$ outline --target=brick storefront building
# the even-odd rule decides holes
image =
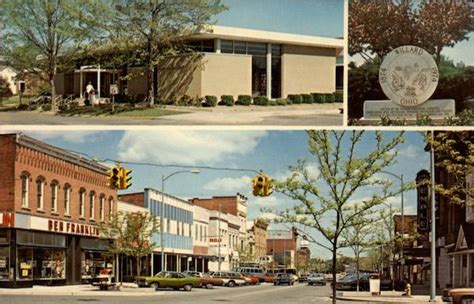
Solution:
[[[297,240],[298,234],[296,228],[293,227],[291,230],[268,230],[267,247],[267,255],[272,255],[275,266],[290,268],[295,268],[295,263],[297,247]]]
[[[107,186],[107,167],[95,162],[21,134],[0,134],[0,172],[4,173],[0,177],[0,287],[23,287],[35,284],[77,284],[89,279],[102,269],[114,267],[114,257],[107,252],[108,241],[99,239],[98,223],[107,223],[111,214],[116,211],[117,192]]]

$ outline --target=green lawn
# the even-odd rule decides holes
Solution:
[[[0,104],[2,104],[4,106],[15,106],[19,105],[20,101],[20,100],[19,96],[11,96],[13,97],[5,98],[0,98]],[[23,97],[22,99],[22,103],[28,103],[30,99],[30,97]]]
[[[189,112],[177,111],[170,110],[159,108],[147,108],[143,109],[137,109],[124,111],[118,112],[120,113],[113,114],[113,116],[134,117],[157,117],[171,115],[182,114],[187,113]]]

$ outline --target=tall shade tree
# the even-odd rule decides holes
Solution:
[[[450,184],[445,184],[440,183],[435,186],[436,192],[445,197],[449,198],[450,203],[463,205],[474,200],[474,187],[468,180],[469,174],[473,174],[472,169],[474,166],[474,133],[471,131],[462,131],[457,132],[454,131],[450,132],[435,132],[433,138],[430,132],[426,134],[426,142],[433,147],[435,155],[435,166],[437,170],[445,170],[449,178]]]
[[[285,210],[270,209],[266,210],[277,215],[275,221],[282,223],[295,223],[318,231],[327,245],[319,243],[332,253],[332,263],[333,285],[336,281],[337,251],[344,245],[341,241],[343,231],[352,225],[356,217],[369,211],[382,203],[387,199],[399,193],[391,190],[391,183],[376,176],[381,170],[395,163],[397,155],[397,148],[404,140],[403,133],[397,133],[393,137],[385,139],[382,132],[372,132],[373,138],[370,142],[370,136],[363,131],[308,131],[308,137],[309,151],[319,167],[320,175],[316,177],[310,173],[306,159],[299,160],[296,165],[290,167],[291,174],[283,181],[275,183],[275,189],[293,200],[294,204]],[[352,205],[361,191],[365,191],[364,200],[360,202],[360,208],[354,209]],[[335,303],[336,290],[333,288],[333,302]]]
[[[357,214],[357,216],[352,217],[350,225],[346,228],[348,229],[343,230],[341,234],[343,239],[341,243],[341,247],[347,247],[351,248],[354,254],[355,259],[356,271],[357,280],[356,291],[359,291],[359,282],[360,260],[361,255],[369,249],[372,243],[371,241],[371,237],[373,233],[373,229],[372,224],[378,221],[376,217],[372,216],[376,209],[369,210],[363,213],[358,212],[360,208],[360,204],[354,204],[352,213]]]
[[[12,63],[16,68],[22,71],[26,69],[30,72],[38,74],[49,83],[53,107],[56,108],[56,88],[54,80],[60,66],[67,63],[87,36],[88,29],[80,25],[80,20],[73,18],[74,12],[82,9],[74,1],[56,0],[11,0],[2,2],[2,8],[0,12],[0,22],[3,26],[2,37],[2,51],[8,62]]]
[[[113,240],[110,250],[113,253],[124,256],[134,257],[137,264],[137,270],[136,275],[140,277],[142,265],[142,258],[150,254],[156,245],[153,241],[153,234],[159,232],[159,222],[156,217],[144,212],[118,212],[112,215],[108,223],[101,224],[98,226],[101,237]]]
[[[136,56],[144,67],[147,78],[147,97],[150,105],[154,105],[154,97],[156,93],[155,82],[155,70],[158,63],[165,57],[175,54],[177,45],[184,39],[199,30],[206,30],[213,21],[212,17],[226,9],[221,0],[125,0],[95,0],[90,7],[94,9],[83,15],[89,23],[97,27],[97,33],[101,35],[106,34],[108,43],[116,46],[123,51],[134,50]],[[101,14],[100,23],[95,17],[98,10]],[[80,0],[86,3],[91,0]]]
[[[440,65],[442,48],[454,45],[458,42],[468,39],[468,35],[472,28],[471,10],[466,1],[437,1],[421,0],[418,5],[414,0],[354,0],[350,2],[349,27],[349,55],[360,54],[366,61],[379,60],[392,50],[403,45],[415,45],[423,48],[434,55],[436,62]]]

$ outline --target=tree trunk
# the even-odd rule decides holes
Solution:
[[[56,112],[58,107],[57,108],[56,93],[56,89],[54,81],[54,74],[49,80],[51,88],[51,103],[52,109],[55,113]]]
[[[141,258],[140,256],[136,256],[137,264],[137,277],[139,277],[141,273]]]
[[[332,255],[332,303],[335,304],[336,302],[336,272],[337,252],[337,243],[335,240],[333,244]]]
[[[356,264],[357,280],[357,289],[356,289],[358,293],[360,290],[360,285],[359,278],[360,280],[359,271],[359,263],[360,257],[359,259],[360,254],[358,253],[356,253]]]
[[[147,78],[148,96],[149,105],[151,108],[154,104],[154,94],[155,96],[154,89],[154,67],[153,67],[149,65],[146,72],[147,74]]]

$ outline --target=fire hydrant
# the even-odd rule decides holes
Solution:
[[[405,296],[411,296],[412,292],[411,290],[411,286],[408,282],[406,285],[405,292]]]

